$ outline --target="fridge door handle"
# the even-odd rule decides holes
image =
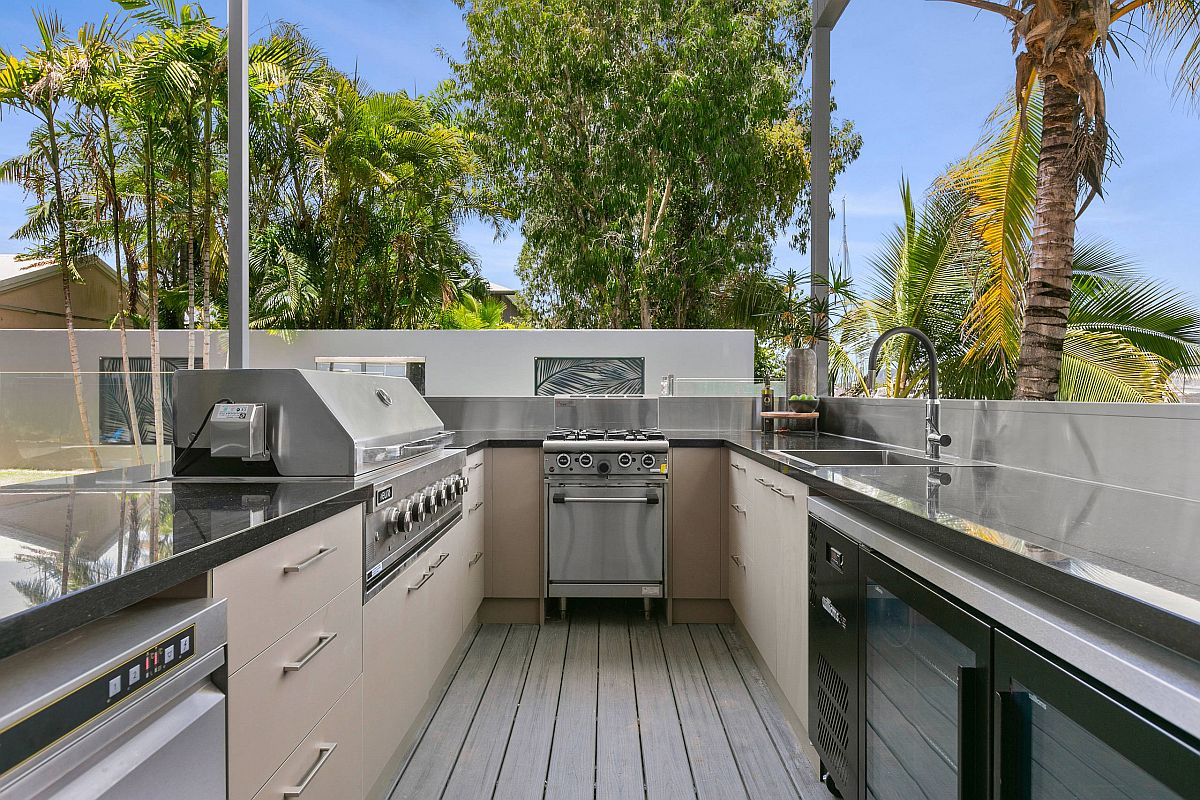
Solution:
[[[960,665],[958,669],[958,797],[962,799],[987,796],[988,769],[987,758],[988,725],[987,720],[987,691],[988,669],[979,667],[971,667]]]
[[[1032,760],[1031,743],[1031,701],[1028,692],[997,691],[995,705],[998,715],[999,727],[995,748],[995,771],[997,786],[996,797],[1000,800],[1030,800],[1032,796],[1031,773]]]

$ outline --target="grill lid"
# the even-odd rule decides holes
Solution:
[[[296,369],[248,369],[244,370],[180,370],[174,373],[173,412],[177,459],[195,430],[199,430],[214,403],[225,401],[237,404],[265,404],[266,447],[277,474],[292,477],[326,476],[351,477],[442,447],[445,440],[442,421],[406,378],[373,375]],[[192,465],[180,469],[181,474],[210,474],[216,459],[199,457]],[[211,444],[207,425],[193,446],[194,451],[207,451]],[[239,459],[222,459],[222,473],[237,472]]]

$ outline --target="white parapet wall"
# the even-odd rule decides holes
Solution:
[[[251,332],[251,366],[313,368],[317,357],[419,356],[427,359],[426,392],[432,396],[526,396],[534,393],[534,362],[536,357],[639,357],[645,359],[646,391],[657,395],[660,379],[669,373],[683,379],[746,380],[753,378],[754,333],[747,330],[487,330],[483,331],[401,330],[339,330],[327,331]],[[64,330],[0,330],[0,373],[69,372],[70,366]],[[112,330],[77,331],[82,371],[98,372],[101,358],[120,355],[119,334]],[[187,356],[187,332],[163,331],[160,338],[161,356],[177,358]],[[129,331],[130,353],[134,356],[149,356],[147,331]],[[226,364],[224,331],[213,333],[213,365]],[[202,348],[197,344],[195,351],[198,359]]]
[[[481,397],[534,395],[534,364],[537,357],[630,357],[644,359],[646,393],[658,394],[662,376],[718,381],[747,381],[753,377],[754,334],[744,330],[643,331],[639,330],[497,330],[488,331],[349,331],[251,332],[251,366],[313,368],[317,357],[419,356],[426,359],[426,393],[431,396]],[[0,469],[18,467],[63,468],[89,465],[73,391],[65,330],[0,330]],[[101,359],[120,357],[119,332],[106,330],[79,330],[77,336],[84,397],[94,440],[114,425],[101,426],[102,410],[113,410],[113,389],[100,379]],[[187,331],[162,331],[159,350],[163,358],[186,359],[188,349]],[[132,461],[130,449],[114,442],[101,442],[103,466],[118,466]],[[147,331],[129,331],[130,357],[145,359],[150,355]],[[225,333],[212,334],[212,366],[226,365]],[[198,333],[194,353],[198,360],[202,351]]]

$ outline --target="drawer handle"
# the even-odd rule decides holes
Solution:
[[[284,673],[297,672],[304,668],[308,663],[332,642],[337,637],[337,633],[321,634],[316,645],[298,661],[286,664],[283,667]]]
[[[292,798],[299,798],[318,774],[337,747],[337,742],[320,746],[317,760],[306,773],[299,784],[283,790],[282,797],[286,800]]]
[[[470,465],[468,468],[468,471],[473,471],[482,467],[484,463],[481,462]]]
[[[731,508],[737,512],[744,515],[747,513],[744,508],[738,504],[734,503],[735,504],[731,504]]]
[[[283,574],[298,573],[303,571],[332,553],[337,551],[337,546],[331,547],[321,547],[316,554],[301,562],[299,564],[283,566]]]
[[[781,490],[779,487],[772,485],[770,488],[776,493],[785,498],[795,500],[795,495],[791,493],[787,493]]]
[[[768,488],[775,489],[775,487],[767,481],[761,477],[756,477],[755,480],[757,482],[761,485]]]
[[[731,559],[739,568],[744,568],[744,565],[740,557],[736,555],[730,555]]]
[[[743,472],[747,472],[745,467],[733,462],[730,462],[730,466],[734,469]]]
[[[442,565],[450,556],[450,553],[446,552],[441,552],[434,563],[430,565],[429,570],[431,571],[436,569]]]
[[[480,561],[484,554],[480,551],[475,553],[468,565],[470,568]]]
[[[472,513],[478,510],[483,507],[485,501],[481,500],[473,505],[469,510],[468,513]]]
[[[414,584],[408,586],[408,592],[412,592],[418,590],[433,576],[433,572],[430,570],[423,573],[420,579]]]

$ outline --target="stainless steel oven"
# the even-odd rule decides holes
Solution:
[[[665,527],[668,499],[668,443],[659,431],[588,431],[556,432],[544,443],[545,493],[545,552],[547,596],[560,598],[560,609],[565,610],[566,597],[640,597],[647,601],[664,596],[666,552]]]
[[[643,483],[600,484],[560,483],[550,485],[548,508],[548,565],[552,597],[558,592],[572,592],[577,595],[594,593],[586,586],[596,584],[607,597],[615,593],[618,587],[627,586],[629,596],[660,596],[663,578],[665,483]]]

